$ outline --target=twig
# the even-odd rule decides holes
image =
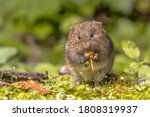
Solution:
[[[45,74],[36,72],[22,72],[11,70],[3,70],[5,71],[0,71],[0,77],[1,81],[9,83],[20,81],[29,80],[29,79],[39,81],[43,80],[48,78],[48,74],[47,70]]]

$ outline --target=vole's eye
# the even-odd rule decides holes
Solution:
[[[90,31],[90,35],[89,35],[92,39],[94,36],[96,31],[93,29]]]
[[[94,33],[93,35],[91,32],[90,37],[94,37]]]
[[[79,34],[77,38],[78,38],[79,41],[81,38],[81,36]]]

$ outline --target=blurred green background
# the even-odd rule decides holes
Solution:
[[[149,57],[150,55],[150,0],[23,0],[0,0],[0,65],[1,69],[5,69],[12,68],[12,66],[18,67],[20,70],[33,71],[41,71],[38,69],[45,68],[45,69],[49,68],[51,72],[55,72],[54,67],[57,71],[64,63],[64,44],[67,38],[67,34],[69,27],[76,23],[81,21],[92,20],[102,21],[106,30],[112,39],[114,43],[115,48],[116,52],[116,57],[115,64],[113,70],[116,72],[122,71],[130,62],[130,59],[124,55],[121,45],[123,40],[134,40],[142,52],[142,57]]]

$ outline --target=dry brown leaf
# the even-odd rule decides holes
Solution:
[[[47,89],[42,87],[38,81],[28,80],[30,81],[21,81],[13,83],[12,84],[13,86],[26,90],[35,90],[42,94],[46,94],[51,93],[51,91]]]

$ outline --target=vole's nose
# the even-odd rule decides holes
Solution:
[[[83,45],[84,49],[89,49],[90,47],[90,42],[88,40],[85,44],[84,42]]]

